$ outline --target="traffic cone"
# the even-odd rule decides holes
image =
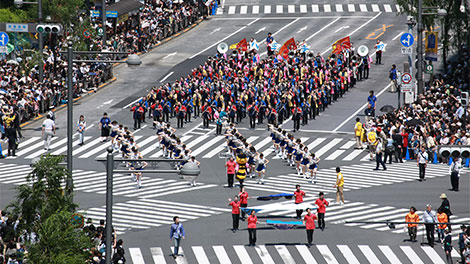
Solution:
[[[449,159],[448,165],[452,164],[453,160],[451,156]]]
[[[434,155],[433,164],[437,164],[438,163],[437,152],[434,152]]]
[[[470,158],[466,158],[465,163],[465,167],[469,167],[470,165]]]
[[[410,160],[409,149],[408,147],[406,150],[406,153],[405,160]]]

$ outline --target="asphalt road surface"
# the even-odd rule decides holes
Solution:
[[[173,174],[145,175],[142,189],[138,189],[128,174],[114,174],[114,226],[124,241],[128,263],[175,263],[170,255],[169,226],[174,215],[180,216],[186,230],[186,238],[182,243],[184,255],[176,259],[177,263],[411,263],[444,263],[445,257],[440,244],[433,248],[415,243],[404,243],[406,232],[401,224],[392,230],[385,225],[346,224],[345,221],[387,220],[402,221],[410,206],[416,206],[420,213],[428,202],[436,208],[440,205],[439,195],[450,187],[448,169],[445,165],[430,164],[426,182],[418,183],[418,168],[413,161],[389,165],[387,171],[372,171],[376,164],[368,161],[367,151],[354,149],[352,133],[355,119],[358,115],[362,120],[368,92],[373,89],[378,96],[378,109],[385,104],[397,105],[397,94],[389,92],[388,71],[393,63],[401,68],[407,57],[400,52],[399,36],[407,30],[406,17],[397,14],[397,6],[391,1],[362,2],[348,1],[321,3],[309,1],[294,1],[290,5],[276,0],[256,1],[222,1],[223,7],[217,14],[195,28],[142,56],[143,64],[135,69],[119,66],[114,71],[117,81],[94,94],[86,97],[74,104],[74,119],[83,113],[88,123],[84,146],[78,146],[78,135],[74,144],[74,179],[77,201],[85,215],[93,218],[96,226],[105,216],[105,166],[94,159],[104,157],[107,144],[99,140],[98,121],[104,111],[113,119],[132,128],[130,106],[153,86],[172,81],[185,75],[215,53],[217,44],[221,42],[232,44],[244,38],[255,38],[262,43],[270,31],[277,42],[282,43],[293,36],[296,40],[306,40],[315,53],[329,54],[332,42],[349,35],[354,46],[367,45],[373,57],[373,48],[377,38],[387,44],[382,60],[383,65],[372,65],[369,79],[362,81],[314,120],[310,120],[295,136],[302,139],[320,158],[317,185],[297,175],[294,169],[273,154],[266,124],[258,125],[256,129],[249,129],[246,120],[237,127],[269,161],[265,185],[257,184],[255,179],[246,180],[248,194],[253,197],[283,192],[293,192],[298,183],[306,193],[306,207],[317,198],[318,192],[323,191],[330,202],[335,198],[335,167],[340,166],[344,172],[346,204],[328,206],[326,216],[327,227],[323,232],[316,229],[312,248],[305,247],[306,238],[305,229],[276,230],[263,223],[259,224],[257,247],[246,247],[248,240],[245,223],[241,222],[241,231],[231,233],[231,212],[226,200],[239,192],[237,188],[226,188],[225,160],[223,156],[225,141],[222,136],[215,136],[215,128],[203,129],[201,119],[195,119],[177,132],[201,162],[201,172],[196,187],[190,187],[188,182]],[[25,127],[17,156],[0,161],[0,206],[4,207],[13,198],[15,186],[24,183],[24,177],[30,170],[30,161],[44,153],[40,130],[41,120]],[[259,214],[260,223],[270,219],[293,220],[292,200],[260,201],[249,199],[249,207],[269,210],[269,214]],[[461,178],[461,193],[448,193],[454,215],[451,221],[470,222],[469,195],[469,175],[466,169]],[[156,146],[155,132],[149,122],[133,133],[145,157],[161,157],[161,151]],[[66,110],[59,110],[57,114],[57,135],[52,142],[51,154],[66,154]],[[292,121],[287,121],[282,127],[292,128]],[[423,239],[423,229],[419,229],[419,241]],[[262,53],[267,49],[264,43],[259,47]],[[157,168],[170,168],[167,164]],[[454,248],[457,235],[454,231]]]

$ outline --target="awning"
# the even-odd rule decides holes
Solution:
[[[119,17],[126,15],[128,15],[130,12],[139,11],[139,8],[144,5],[140,2],[136,0],[120,0],[119,2],[111,4],[112,5],[107,6],[106,10],[109,11],[117,11]]]

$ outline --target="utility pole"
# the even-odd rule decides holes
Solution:
[[[39,69],[39,82],[42,83],[43,81],[44,70],[43,55],[43,47],[44,45],[43,34],[41,31],[39,34],[38,32],[39,48],[39,57],[41,64],[40,62]],[[43,16],[42,11],[42,0],[38,0],[38,24],[41,24]]]
[[[423,29],[422,17],[423,15],[423,0],[418,0],[418,11],[417,32],[418,36],[417,37],[417,46],[418,44],[417,50],[418,54],[417,59],[418,59],[417,64],[417,83],[418,87],[417,92],[419,96],[424,93],[423,67],[423,35],[422,37]]]
[[[103,0],[102,3],[102,27],[103,31],[102,42],[103,49],[106,45],[106,37],[107,39],[106,32],[106,27],[107,29],[106,22],[106,0]]]

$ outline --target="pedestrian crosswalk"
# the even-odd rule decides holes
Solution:
[[[138,189],[132,177],[128,174],[113,174],[113,194],[129,197],[151,198],[191,191],[215,187],[218,185],[212,184],[207,184],[198,182],[196,186],[190,187],[188,182],[178,179],[167,179],[154,177],[151,175],[144,175],[142,179],[142,188]],[[91,193],[106,194],[106,172],[101,172],[90,170],[74,170],[72,174],[74,182],[74,190]],[[25,177],[33,170],[28,165],[8,164],[0,163],[0,183],[20,185],[28,183]]]
[[[230,5],[224,9],[220,9],[217,11],[217,15],[225,14],[230,15],[271,14],[298,14],[321,13],[364,13],[369,12],[376,13],[380,12],[391,13],[396,13],[401,11],[400,6],[396,4],[380,3],[347,4],[334,4],[326,3],[324,4],[288,4],[266,5]]]
[[[173,221],[173,216],[178,215],[182,222],[224,213],[231,212],[231,209],[225,208],[221,208],[184,203],[150,199],[140,199],[136,200],[130,200],[125,202],[113,203],[113,226],[118,234],[122,234],[131,229],[145,229],[157,227],[164,225],[170,225]],[[92,218],[94,223],[99,223],[100,220],[104,220],[106,216],[106,206],[99,206],[78,211],[88,217]]]
[[[178,253],[183,255],[176,258],[176,263],[196,263],[200,264],[215,263],[227,264],[238,263],[248,264],[259,263],[267,264],[276,263],[284,263],[289,264],[298,263],[319,264],[317,263],[338,264],[349,264],[372,263],[376,264],[385,263],[401,264],[409,263],[444,264],[445,258],[441,249],[424,246],[395,245],[391,246],[387,245],[346,245],[342,244],[334,245],[327,245],[319,244],[308,247],[302,243],[288,245],[280,244],[258,245],[254,247],[248,247],[244,245],[240,245],[226,246],[222,245],[206,246],[181,246]],[[152,247],[143,249],[134,247],[128,248],[130,259],[133,264],[149,264],[153,263],[158,264],[174,263],[175,261],[170,255],[174,248],[173,247]]]
[[[388,165],[386,171],[374,171],[375,164],[367,163],[345,166],[341,166],[341,171],[344,177],[344,191],[356,190],[366,188],[405,182],[416,181],[419,177],[419,170],[415,162],[406,162]],[[293,192],[296,184],[300,184],[303,190],[311,194],[321,192],[327,194],[336,191],[332,187],[336,181],[336,174],[335,167],[322,169],[320,161],[320,168],[317,173],[317,184],[312,184],[309,180],[295,174],[285,174],[270,176],[269,165],[266,171],[268,177],[264,177],[264,184],[260,185],[257,180],[253,180],[247,179],[244,184],[247,189],[278,193],[289,192]],[[431,179],[437,177],[443,177],[448,176],[448,167],[440,164],[429,164],[426,170],[426,178]]]
[[[377,231],[390,232],[396,234],[403,234],[407,239],[407,233],[406,224],[401,224],[395,225],[395,229],[390,229],[385,223],[346,223],[349,222],[359,222],[363,221],[378,222],[401,222],[405,221],[405,215],[409,212],[409,208],[398,208],[393,206],[355,201],[346,201],[341,205],[334,203],[334,199],[326,198],[330,203],[326,210],[325,219],[327,227],[332,224],[334,225],[339,224],[351,227],[357,227],[363,229],[373,229]],[[257,209],[261,209],[260,214],[265,216],[286,217],[296,217],[296,208],[287,209],[289,205],[293,205],[293,201],[284,201],[282,202],[270,203],[257,206],[250,206],[250,208]],[[309,207],[314,208],[317,197],[313,196],[308,197],[309,192],[302,186],[308,196],[304,200],[305,208]],[[449,218],[451,222],[469,222],[470,218],[453,215]],[[418,228],[418,236],[425,236],[425,229],[421,224]],[[458,233],[454,232],[452,235],[454,242],[458,240]],[[423,211],[418,210],[417,212],[422,218]],[[410,207],[413,205],[419,209],[419,206],[410,203]]]
[[[346,136],[333,138],[325,137],[301,137],[303,143],[320,158],[326,160],[339,160],[348,161],[359,160],[367,158],[366,151],[359,149],[354,149],[356,143],[352,139]],[[211,127],[204,133],[194,130],[180,138],[198,159],[206,159],[217,158],[219,153],[226,152],[226,141],[223,135],[214,136]],[[53,137],[51,143],[49,152],[44,149],[43,141],[41,137],[32,137],[18,144],[20,145],[15,157],[11,156],[6,159],[16,159],[21,158],[29,160],[40,156],[49,153],[53,155],[65,155],[67,148],[67,138]],[[74,158],[83,159],[89,159],[102,158],[106,157],[106,149],[111,145],[111,141],[103,142],[100,137],[94,138],[90,136],[86,136],[84,145],[80,146],[78,140],[73,142],[73,154]],[[154,158],[163,156],[163,151],[157,147],[158,139],[157,135],[136,135],[134,138],[143,156],[146,157]],[[267,135],[259,135],[265,132],[261,132],[256,136],[249,137],[249,142],[255,147],[258,152],[263,153],[268,159],[274,155],[271,138]]]

